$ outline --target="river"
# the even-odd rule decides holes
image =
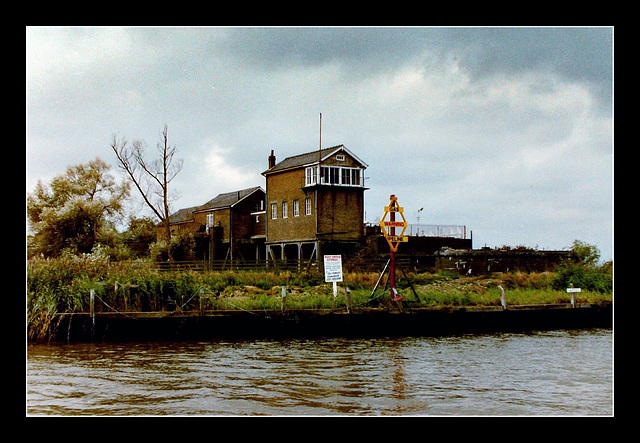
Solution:
[[[287,416],[406,416],[613,416],[613,334],[611,329],[584,329],[428,337],[280,339],[155,342],[40,344],[27,346],[26,416],[147,416],[170,415],[244,416],[249,415]]]

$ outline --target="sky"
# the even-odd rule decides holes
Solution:
[[[164,125],[184,167],[172,183],[172,210],[199,205],[222,193],[266,184],[263,175],[270,150],[274,150],[277,160],[322,148],[343,145],[369,165],[366,172],[365,219],[373,223],[380,221],[391,194],[396,195],[409,223],[446,225],[465,225],[474,247],[524,246],[544,250],[569,249],[575,239],[599,247],[602,262],[613,259],[613,27],[38,27],[26,27],[26,149],[27,193],[31,192],[39,180],[46,184],[72,164],[84,164],[98,157],[112,165],[113,176],[120,177],[110,145],[113,137],[144,141],[152,158]],[[131,208],[139,214],[148,215],[135,193]]]

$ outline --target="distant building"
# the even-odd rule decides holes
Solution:
[[[178,210],[170,216],[170,229],[172,234],[180,234],[186,232],[192,233],[196,241],[196,254],[198,259],[210,259],[240,258],[247,259],[264,258],[265,235],[266,231],[265,221],[265,191],[260,187],[250,188],[221,194],[202,205]],[[163,226],[158,226],[156,236],[158,240],[165,238]]]
[[[364,181],[364,172],[368,165],[343,145],[333,147],[288,157],[277,164],[273,149],[268,159],[268,169],[262,173],[266,180],[266,255],[268,260],[321,258],[323,255],[349,253],[362,243],[364,235]]]

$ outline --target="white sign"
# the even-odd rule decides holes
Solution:
[[[343,282],[343,277],[341,255],[324,255],[324,264],[325,282]]]
[[[567,288],[567,293],[577,293],[581,292],[581,288]]]

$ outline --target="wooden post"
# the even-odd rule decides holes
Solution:
[[[347,287],[345,290],[344,294],[345,294],[346,305],[347,313],[351,313],[352,311],[351,306],[350,289]]]
[[[282,286],[281,293],[281,311],[284,315],[285,310],[286,292],[287,294],[286,286]]]
[[[199,315],[202,316],[204,312],[203,305],[204,307],[204,288],[201,287],[199,293]]]
[[[500,288],[501,296],[501,304],[504,310],[505,309],[507,308],[505,292],[502,286],[498,286],[499,290]]]
[[[92,319],[92,323],[94,327],[95,325],[95,293],[94,289],[90,289],[90,314]]]
[[[575,297],[575,293],[577,292],[581,292],[581,288],[574,288],[574,285],[571,283],[569,288],[567,290],[571,295],[571,303],[572,307],[576,308]]]
[[[572,307],[575,307],[575,296],[573,291],[570,292],[571,296],[571,303]],[[569,287],[573,289],[574,287],[573,283],[570,283]]]

